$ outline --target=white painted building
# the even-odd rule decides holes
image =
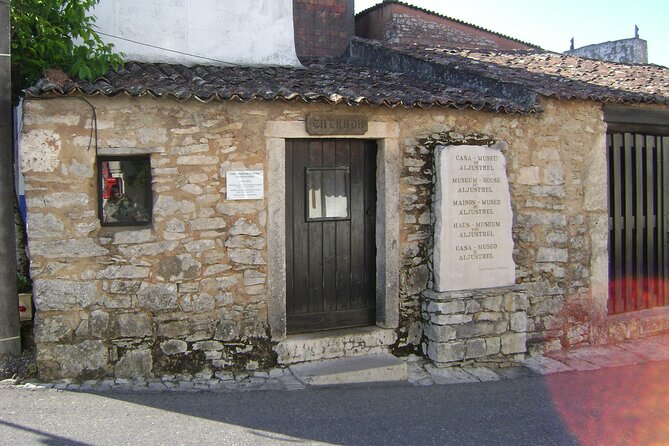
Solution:
[[[116,50],[124,53],[126,60],[132,61],[164,63],[221,65],[236,64],[246,65],[301,66],[295,51],[292,0],[141,0],[101,0],[98,6],[93,10],[101,36],[105,42],[114,44]]]

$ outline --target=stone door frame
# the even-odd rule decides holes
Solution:
[[[402,157],[399,146],[399,125],[395,123],[369,122],[367,134],[361,135],[316,136],[307,133],[305,121],[269,121],[265,131],[268,168],[266,176],[268,209],[267,226],[268,259],[268,320],[272,340],[280,341],[286,338],[286,249],[285,226],[286,207],[285,196],[285,155],[286,139],[320,138],[365,139],[377,141],[377,160],[376,183],[377,194],[376,213],[376,325],[383,328],[396,328],[399,324],[399,274],[400,252],[399,246],[400,180]]]

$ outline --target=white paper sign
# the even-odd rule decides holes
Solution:
[[[264,198],[264,191],[263,170],[249,170],[247,171],[228,171],[226,174],[226,191],[228,200],[255,200]]]

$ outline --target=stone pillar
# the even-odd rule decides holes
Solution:
[[[422,316],[424,321],[424,329],[425,339],[423,349],[426,355],[438,366],[443,367],[464,364],[476,364],[503,367],[510,366],[522,359],[526,351],[527,311],[529,304],[526,292],[517,286],[474,290],[439,292],[428,290],[423,292]]]
[[[501,143],[493,146],[441,146],[436,148],[435,161],[436,180],[434,205],[435,227],[433,258],[434,290],[423,291],[424,351],[437,366],[478,363],[502,367],[511,365],[521,359],[526,351],[526,343],[528,299],[523,289],[515,285],[515,265],[513,260],[512,213],[504,152],[505,145]]]

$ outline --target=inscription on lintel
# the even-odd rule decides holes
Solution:
[[[367,133],[368,129],[368,120],[366,116],[361,114],[308,114],[306,121],[306,130],[309,135],[363,135]]]

